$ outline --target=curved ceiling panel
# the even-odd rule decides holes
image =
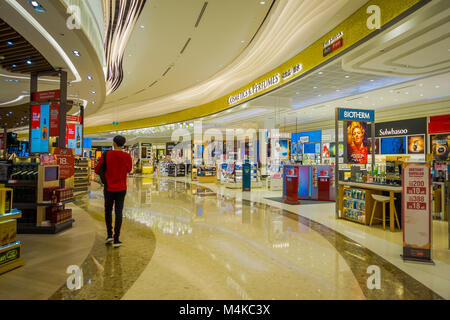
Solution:
[[[438,0],[430,3],[421,10],[412,15],[408,21],[399,25],[374,42],[362,46],[354,51],[344,59],[343,68],[348,71],[379,75],[398,76],[423,76],[450,71],[450,8],[448,0]]]
[[[161,27],[143,25],[140,20],[134,33],[143,33],[142,39],[148,39],[139,43],[131,41],[125,56],[126,69],[131,73],[126,74],[122,86],[108,98],[100,113],[87,118],[87,126],[107,124],[113,121],[126,121],[159,115],[184,109],[214,100],[232,91],[280,65],[307,47],[350,15],[367,2],[366,0],[353,0],[297,1],[277,0],[266,20],[269,2],[262,6],[259,1],[209,1],[197,31],[194,24],[202,8],[203,1],[189,1],[191,5],[182,11],[171,11],[167,4],[176,2],[159,0],[145,9],[141,19],[152,14],[152,10],[161,10]],[[166,37],[152,44],[152,33]],[[183,54],[179,56],[190,37],[191,39]],[[196,10],[192,12],[193,2],[198,3]],[[264,24],[258,32],[259,25],[265,18]],[[213,14],[217,5],[217,15]],[[173,10],[179,10],[174,4]]]

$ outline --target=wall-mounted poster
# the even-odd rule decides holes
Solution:
[[[324,143],[322,149],[322,157],[325,158],[330,158],[330,144],[328,143]]]
[[[288,141],[289,140],[281,140],[281,139],[279,140],[280,146],[280,156],[281,160],[287,160],[289,156]]]
[[[416,136],[408,136],[408,153],[411,154],[423,154],[425,151],[425,144],[424,139],[425,141],[424,135],[420,135]]]
[[[351,122],[347,122],[347,152],[344,163],[359,164],[367,164],[368,147],[367,136],[367,123],[365,122],[349,121]]]
[[[330,143],[330,157],[335,157],[336,155],[336,145],[333,141],[333,143]],[[339,145],[339,157],[343,157],[344,151],[344,147],[342,142],[340,142]]]
[[[437,136],[432,136],[432,152],[435,160],[440,161],[446,161],[450,160],[450,135],[435,135]]]
[[[406,141],[406,136],[402,136],[404,137],[398,137],[382,138],[381,141],[381,154],[406,154],[406,147],[405,149]]]

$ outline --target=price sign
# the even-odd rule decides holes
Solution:
[[[57,162],[60,167],[60,178],[62,179],[66,179],[72,177],[74,174],[74,162],[75,164],[73,151],[72,149],[64,148],[55,148],[54,153],[55,156],[57,160]]]
[[[403,237],[403,259],[412,260],[431,261],[431,200],[430,173],[431,171],[429,163],[403,163],[403,193],[402,197]]]

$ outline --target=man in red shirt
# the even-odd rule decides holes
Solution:
[[[127,187],[127,174],[131,172],[133,167],[131,155],[121,150],[127,140],[122,136],[116,136],[113,140],[114,149],[103,154],[94,171],[98,174],[104,162],[104,158],[106,155],[106,173],[105,171],[106,185],[104,190],[105,206],[105,219],[107,231],[106,245],[112,243],[114,248],[120,247],[122,243],[119,239],[122,221],[122,214]],[[115,207],[115,219],[114,236],[113,238],[112,217],[113,204]]]

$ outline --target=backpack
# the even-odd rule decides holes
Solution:
[[[101,181],[105,188],[107,187],[106,174],[107,167],[106,166],[106,161],[107,155],[108,151],[104,152],[103,157],[104,160],[102,165],[99,170],[99,174]]]

